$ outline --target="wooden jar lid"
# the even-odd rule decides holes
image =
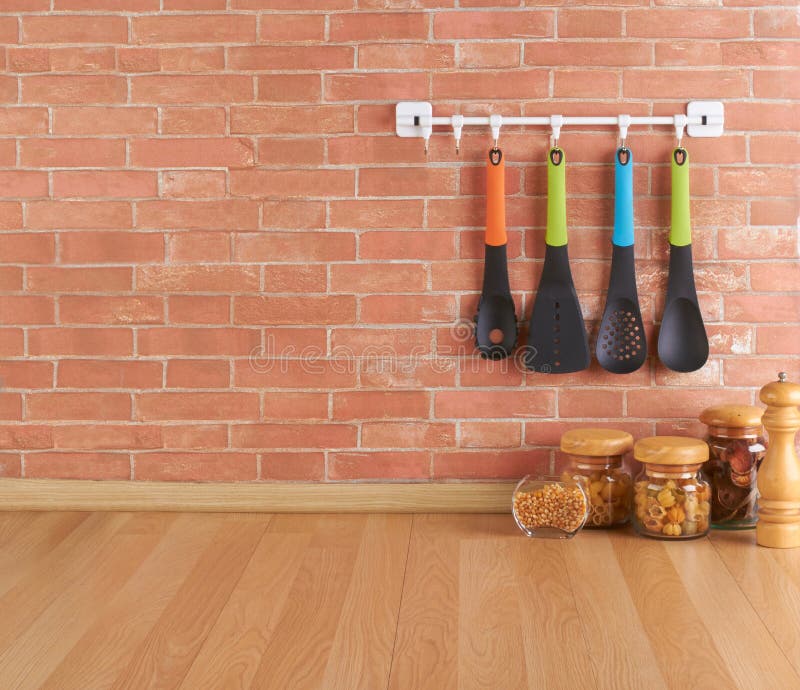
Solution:
[[[800,406],[800,385],[787,381],[785,372],[780,372],[778,381],[774,381],[764,386],[760,392],[760,400],[768,405],[780,407],[796,407]]]
[[[760,427],[764,409],[760,407],[747,405],[737,405],[727,404],[710,407],[703,410],[699,417],[700,421],[709,426],[729,428]]]
[[[692,438],[675,436],[654,436],[637,441],[634,447],[634,457],[643,463],[667,466],[692,465],[699,465],[708,460],[709,454],[709,447],[704,441]]]
[[[575,455],[597,457],[603,456],[620,455],[630,451],[633,447],[633,438],[631,434],[622,430],[590,428],[582,428],[568,431],[563,434],[561,438],[560,447],[563,452]]]

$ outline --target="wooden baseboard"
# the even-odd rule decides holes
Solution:
[[[297,483],[206,483],[32,479],[0,479],[0,510],[65,511],[160,511],[235,512],[384,512],[411,513],[432,512],[455,513],[509,513],[514,483],[505,482],[435,483],[379,483],[337,484]]]

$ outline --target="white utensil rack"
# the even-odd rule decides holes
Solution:
[[[721,101],[689,101],[686,113],[669,116],[632,116],[625,114],[614,116],[567,116],[561,115],[520,117],[491,114],[483,116],[433,116],[432,104],[428,102],[411,101],[399,102],[396,107],[396,132],[398,136],[424,138],[426,151],[434,126],[451,126],[458,151],[463,128],[470,126],[488,126],[496,143],[499,138],[502,126],[550,126],[554,142],[558,141],[562,127],[575,125],[582,126],[617,126],[624,144],[629,127],[641,125],[666,125],[674,127],[676,139],[680,145],[685,130],[690,137],[718,137],[722,135],[724,126],[724,106]]]

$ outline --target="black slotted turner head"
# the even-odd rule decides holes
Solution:
[[[615,200],[612,263],[606,304],[600,326],[596,346],[596,357],[603,368],[613,373],[630,373],[640,368],[647,358],[647,349],[636,284],[634,252],[633,198],[632,177],[633,160],[631,152],[625,148],[619,148],[615,158]]]
[[[545,261],[532,312],[528,342],[524,358],[525,365],[529,370],[547,373],[566,373],[584,370],[590,365],[590,354],[587,335],[569,264],[567,245],[565,171],[564,152],[555,146],[548,154],[548,193]]]
[[[518,334],[515,307],[510,291],[507,262],[507,237],[505,223],[505,183],[503,154],[498,148],[490,149],[487,165],[487,211],[485,241],[485,257],[483,287],[476,318],[475,336],[478,349],[483,357],[491,359],[502,359],[509,356],[516,344]]]

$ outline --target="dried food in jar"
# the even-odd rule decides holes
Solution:
[[[568,538],[574,535],[585,523],[588,513],[588,504],[586,494],[582,485],[572,480],[560,481],[554,477],[532,479],[527,477],[518,484],[513,496],[512,507],[514,517],[520,529],[529,536],[540,536],[562,538]]]

